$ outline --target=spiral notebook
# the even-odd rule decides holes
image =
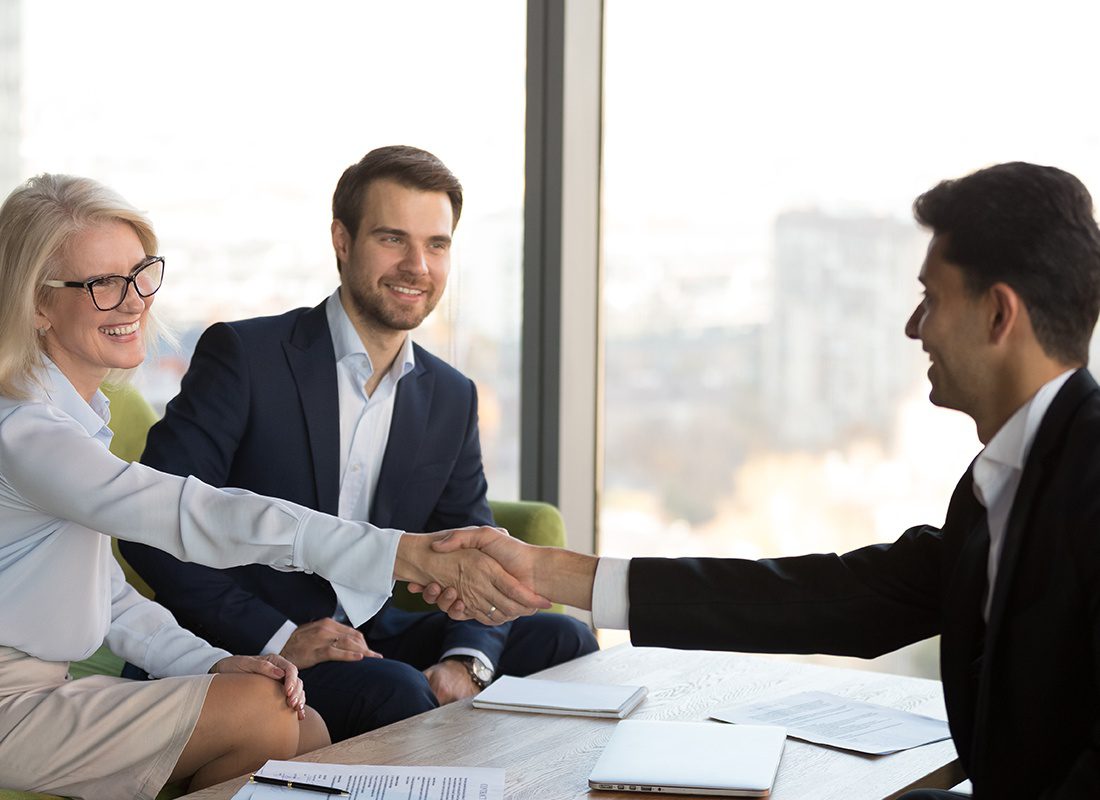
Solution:
[[[626,717],[647,695],[647,687],[566,682],[503,676],[472,699],[474,708],[537,713],[616,718]]]

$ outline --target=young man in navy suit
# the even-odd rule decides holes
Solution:
[[[467,378],[411,341],[410,334],[436,306],[448,281],[452,235],[462,209],[462,185],[434,155],[412,147],[396,146],[374,150],[344,172],[334,194],[331,232],[341,286],[319,306],[275,316],[213,325],[200,339],[180,392],[149,436],[142,462],[167,472],[194,476],[213,485],[246,489],[379,526],[419,532],[493,523],[479,445],[476,386]],[[330,584],[317,576],[250,565],[222,571],[180,562],[160,551],[127,542],[122,553],[182,623],[211,642],[240,653],[280,653],[299,667],[310,703],[326,721],[334,742],[474,694],[499,674],[524,675],[598,649],[587,627],[563,615],[542,614],[494,627],[450,620],[443,613],[409,613],[390,604],[359,629],[348,626]]]
[[[479,546],[545,597],[588,609],[599,627],[629,627],[635,645],[765,652],[823,653],[872,657],[937,634],[941,635],[941,672],[950,729],[963,767],[973,784],[974,798],[1074,800],[1100,797],[1100,388],[1085,366],[1100,306],[1100,235],[1090,194],[1076,177],[1051,167],[1009,162],[940,184],[916,199],[914,214],[933,234],[920,275],[925,294],[905,326],[906,336],[919,341],[930,360],[931,403],[970,415],[984,448],[957,484],[942,526],[916,525],[895,541],[849,552],[753,561],[730,559],[603,559],[506,540],[495,543],[468,530],[451,534],[446,547]],[[935,789],[907,793],[903,800],[935,800],[963,795]],[[439,607],[462,613],[446,592]],[[428,587],[427,599],[439,597],[439,587]]]

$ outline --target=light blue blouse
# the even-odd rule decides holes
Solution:
[[[48,661],[73,661],[89,656],[106,640],[115,653],[157,676],[201,673],[226,654],[178,627],[165,608],[146,600],[126,584],[110,549],[110,535],[155,546],[181,559],[220,568],[260,562],[284,570],[314,571],[330,580],[352,624],[360,625],[377,612],[392,591],[394,563],[400,531],[332,517],[295,504],[234,489],[215,489],[195,479],[164,474],[140,464],[122,461],[109,452],[108,403],[100,392],[87,404],[57,367],[47,360],[33,398],[23,402],[0,396],[0,643]]]

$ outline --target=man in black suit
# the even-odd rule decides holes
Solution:
[[[479,445],[476,387],[470,379],[412,342],[409,335],[436,306],[449,274],[451,237],[462,208],[462,185],[434,155],[409,146],[377,148],[344,172],[334,194],[331,231],[341,286],[320,305],[270,317],[215,324],[200,339],[179,393],[150,432],[142,461],[163,471],[197,477],[208,484],[246,489],[349,518],[406,531],[431,531],[476,524],[493,525]],[[238,653],[280,653],[299,667],[310,703],[326,721],[334,742],[473,694],[499,674],[524,675],[595,650],[598,644],[586,626],[564,615],[542,614],[493,627],[474,621],[451,621],[442,613],[411,613],[388,604],[361,628],[350,627],[330,583],[313,574],[281,572],[259,564],[221,570],[181,562],[159,550],[126,542],[121,552],[182,624],[214,643]]]
[[[904,329],[930,355],[931,402],[969,414],[985,447],[956,485],[942,529],[925,525],[908,529],[896,542],[848,552],[756,561],[729,559],[604,559],[508,542],[496,545],[470,532],[454,533],[444,547],[480,546],[546,597],[593,610],[596,626],[629,627],[634,644],[763,652],[823,653],[872,657],[940,633],[941,670],[951,733],[976,798],[1100,798],[1100,389],[1085,367],[1100,303],[1100,236],[1088,191],[1074,176],[1053,168],[1011,162],[941,183],[916,200],[914,214],[933,234],[919,278],[926,292]],[[905,799],[955,797],[950,791],[918,790]],[[463,606],[443,597],[452,615],[462,615]],[[439,587],[428,587],[427,599],[439,595]]]

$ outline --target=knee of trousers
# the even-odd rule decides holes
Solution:
[[[514,667],[524,674],[565,662],[598,650],[597,640],[587,626],[579,621],[563,614],[540,614],[519,620],[515,624],[521,629],[515,631],[518,635],[510,638],[507,647],[511,651],[509,661],[515,661]]]
[[[438,703],[427,680],[422,673],[406,663],[388,659],[365,659],[357,662],[327,662],[302,672],[308,703],[318,711],[328,726],[334,741],[363,733],[407,718],[437,707]]]
[[[563,619],[558,625],[559,629],[557,633],[560,651],[565,654],[565,660],[579,657],[597,651],[599,647],[596,637],[586,624],[564,614],[552,615],[547,614],[542,616],[555,616]]]

